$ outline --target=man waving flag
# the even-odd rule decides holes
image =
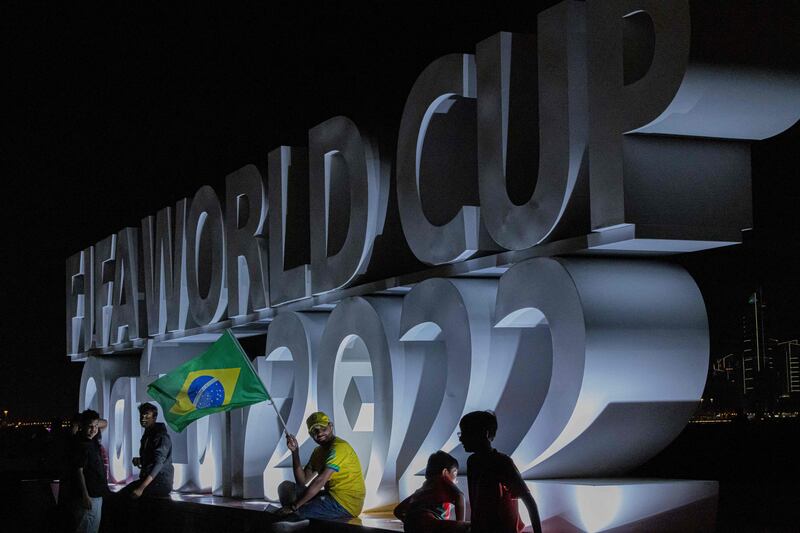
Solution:
[[[222,336],[203,354],[185,363],[148,385],[148,394],[162,406],[166,422],[176,431],[180,432],[193,421],[207,415],[217,412],[235,409],[270,399],[267,391],[239,343],[230,330],[226,330]]]

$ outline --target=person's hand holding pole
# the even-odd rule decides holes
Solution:
[[[287,447],[290,451],[292,456],[292,463],[295,482],[299,485],[305,486],[310,478],[308,477],[309,473],[306,472],[301,463],[299,451],[299,445],[295,435],[287,432],[286,435],[286,441]]]
[[[298,443],[295,436],[287,432],[286,439],[287,447],[293,454],[298,451],[299,447]]]

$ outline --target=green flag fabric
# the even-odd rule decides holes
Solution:
[[[165,420],[173,430],[180,432],[193,421],[209,414],[235,409],[270,399],[267,391],[239,343],[229,329],[203,354],[187,362],[150,384],[147,390],[149,395],[161,405]]]

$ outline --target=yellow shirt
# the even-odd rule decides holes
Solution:
[[[324,487],[336,501],[354,517],[358,516],[362,510],[366,492],[360,462],[356,453],[349,443],[335,436],[329,447],[318,446],[314,449],[306,467],[320,474],[327,468],[331,468],[334,472]]]

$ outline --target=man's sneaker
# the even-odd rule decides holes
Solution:
[[[271,531],[275,533],[286,533],[298,531],[304,531],[310,524],[309,520],[306,519],[293,522],[277,522],[271,525]]]

